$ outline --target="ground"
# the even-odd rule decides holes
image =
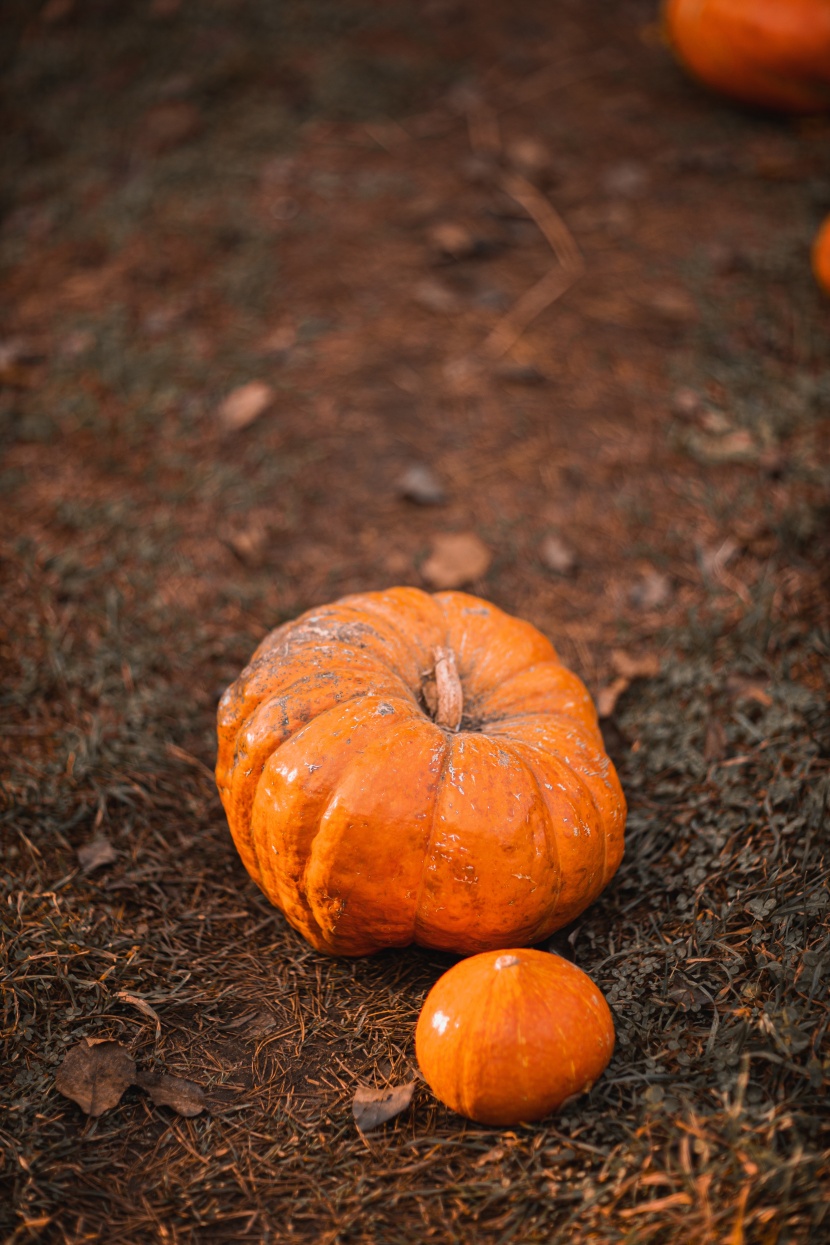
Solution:
[[[4,1025],[1,1224],[9,1242],[597,1242],[818,1242],[827,1239],[828,1123],[828,605],[830,309],[809,273],[810,240],[830,205],[827,118],[780,119],[742,111],[697,89],[672,62],[650,0],[426,2],[211,0],[11,0],[1,18],[4,68],[0,358],[3,722]],[[480,563],[466,587],[542,628],[600,701],[603,730],[630,802],[626,856],[617,877],[588,912],[549,943],[592,975],[614,1009],[618,1048],[593,1092],[542,1123],[505,1131],[465,1123],[418,1086],[409,1110],[364,1138],[350,1114],[355,1086],[401,1084],[415,1075],[413,1028],[427,990],[452,957],[413,949],[342,961],[315,954],[257,892],[234,852],[212,778],[217,700],[269,628],[338,595],[401,583],[434,586],[434,542],[451,533],[477,536]],[[84,1036],[121,1040],[140,1064],[202,1084],[210,1110],[186,1119],[134,1088],[96,1120],[54,1089],[64,1053]],[[430,468],[444,500],[418,505],[399,483],[413,464]],[[105,839],[115,858],[85,871],[77,851]]]

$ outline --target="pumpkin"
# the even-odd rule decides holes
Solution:
[[[682,64],[704,84],[748,104],[797,113],[820,112],[830,107],[830,0],[668,0],[665,9],[665,22],[668,39]]]
[[[825,293],[830,295],[830,216],[827,216],[815,239],[812,250],[812,265],[814,274],[818,283]]]
[[[440,978],[428,995],[416,1026],[416,1055],[421,1070],[434,1095],[455,1111],[483,1124],[509,1125],[536,1120],[557,1109],[569,1097],[587,1091],[608,1065],[616,1040],[611,1013],[601,992],[586,973],[560,956],[536,950],[516,949],[483,953],[461,961]]]
[[[540,940],[578,915],[598,895],[620,864],[626,804],[613,766],[605,753],[594,706],[582,682],[561,664],[553,646],[538,630],[476,597],[454,591],[431,595],[412,587],[350,596],[304,615],[269,634],[219,704],[217,781],[237,850],[253,879],[315,948],[337,955],[359,955],[412,943],[465,953]]]

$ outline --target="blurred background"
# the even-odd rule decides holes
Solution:
[[[621,1199],[669,1198],[671,1213],[729,1231],[742,1205],[761,1233],[790,1216],[791,1241],[816,1214],[822,1185],[810,1151],[812,1095],[823,1082],[816,993],[797,995],[815,972],[778,943],[765,959],[762,926],[785,892],[801,949],[821,944],[820,793],[826,787],[829,306],[810,273],[810,242],[830,206],[827,117],[781,118],[729,105],[686,78],[665,44],[654,0],[42,0],[6,0],[2,10],[0,468],[6,801],[2,824],[7,890],[32,949],[105,956],[83,990],[62,974],[20,985],[11,1068],[21,1164],[11,1174],[22,1222],[58,1223],[80,1235],[107,1204],[109,1240],[146,1240],[177,1200],[161,1182],[141,1199],[106,1204],[114,1171],[143,1189],[144,1172],[175,1151],[179,1179],[217,1240],[267,1240],[268,1206],[216,1167],[210,1177],[135,1099],[129,1145],[102,1121],[98,1152],[73,1150],[76,1123],[49,1087],[65,1044],[105,1023],[198,1080],[197,1050],[210,1077],[262,1095],[262,1116],[185,1124],[202,1155],[239,1145],[268,1194],[310,1198],[296,1233],[336,1232],[362,1220],[403,1233],[394,1206],[366,1194],[364,1156],[346,1121],[329,1151],[331,1092],[305,1087],[297,1122],[267,1099],[281,1083],[245,1017],[274,993],[274,964],[295,957],[280,990],[317,1037],[297,1052],[302,1072],[326,1067],[344,1025],[332,1000],[349,987],[371,1015],[390,998],[391,1030],[367,1027],[341,1051],[355,1076],[397,1075],[408,1050],[413,1009],[441,960],[416,951],[348,967],[314,958],[259,898],[234,855],[212,782],[215,702],[268,629],[325,600],[395,584],[470,589],[541,627],[598,698],[605,735],[631,799],[631,849],[617,881],[560,949],[596,975],[617,1010],[621,1066],[577,1120],[586,1147],[562,1159],[574,1182],[633,1163]],[[493,1215],[493,1240],[544,1240],[576,1210],[532,1192],[527,1173],[561,1142],[541,1125],[530,1159],[492,1158],[496,1192],[482,1192],[478,1133],[462,1134],[457,1189],[420,1204],[419,1234],[464,1241],[465,1214]],[[709,937],[745,956],[748,995],[721,995],[717,949],[662,1004],[666,945],[691,956],[706,904]],[[750,1094],[754,1174],[723,1139],[745,1043],[771,1054]],[[703,1141],[714,1174],[699,1198],[689,1172],[671,1175],[685,1110],[718,1113],[721,1141]],[[325,1165],[284,1185],[249,1121],[322,1160]],[[165,1021],[159,1047],[151,1023],[114,997],[116,986],[147,998]],[[780,867],[796,861],[792,827],[804,854],[775,891],[766,866],[784,835]],[[613,958],[622,945],[661,949],[654,962]],[[80,869],[78,847],[104,839],[109,852]],[[635,1183],[651,1166],[669,1173],[665,1190]],[[642,1240],[669,1240],[664,1209]],[[460,1127],[426,1106],[430,1129]],[[258,1219],[220,1223],[239,1204]],[[71,1163],[89,1163],[80,1193]]]
[[[393,582],[474,587],[547,629],[595,687],[606,678],[603,646],[641,644],[696,606],[743,610],[767,573],[773,546],[796,556],[818,537],[816,414],[827,405],[828,310],[808,271],[809,244],[829,200],[826,121],[755,116],[709,96],[683,76],[662,41],[654,3],[298,3],[55,0],[4,7],[3,402],[6,513],[27,573],[71,610],[113,594],[183,643],[194,627],[256,633],[318,601]],[[781,592],[810,592],[810,574],[795,558]],[[551,222],[563,237],[565,268],[544,232]]]

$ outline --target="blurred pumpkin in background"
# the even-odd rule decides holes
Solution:
[[[797,113],[820,112],[830,108],[830,0],[667,0],[664,11],[667,36],[679,60],[702,83],[742,102],[771,109]]]
[[[812,261],[813,271],[820,286],[826,294],[830,295],[830,216],[828,216],[821,227],[814,242],[812,252]]]

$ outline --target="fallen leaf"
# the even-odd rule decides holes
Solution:
[[[703,752],[704,760],[711,762],[719,760],[725,755],[727,748],[727,739],[724,727],[720,720],[714,717],[707,723]]]
[[[639,581],[629,590],[629,599],[635,607],[644,610],[651,610],[658,609],[668,604],[672,595],[671,581],[667,576],[656,571],[651,571],[644,574]]]
[[[287,356],[296,345],[296,328],[290,324],[279,326],[262,341],[261,348],[264,353],[282,356]]]
[[[161,1024],[159,1016],[146,1000],[127,991],[117,991],[116,997],[126,1003],[133,1006],[143,1014],[154,1021],[159,1033],[161,1029]]]
[[[738,551],[738,544],[729,536],[719,546],[707,549],[702,547],[698,548],[697,553],[699,566],[705,577],[719,579],[729,563]]]
[[[654,291],[647,300],[647,306],[666,321],[681,324],[697,321],[699,314],[696,304],[690,295],[683,289],[669,287]]]
[[[687,438],[686,446],[692,456],[705,463],[716,465],[756,461],[759,457],[759,450],[750,432],[745,429],[737,429],[724,435],[712,435],[694,434]]]
[[[53,24],[61,21],[73,13],[75,5],[75,0],[48,0],[39,14],[40,20],[46,24]]]
[[[219,421],[225,430],[231,432],[240,431],[254,422],[270,405],[274,396],[272,388],[264,382],[252,381],[233,390],[225,399],[218,411]]]
[[[164,1073],[138,1071],[135,1075],[135,1084],[150,1096],[155,1105],[168,1106],[180,1115],[189,1118],[199,1115],[206,1109],[207,1103],[203,1088],[194,1082]]]
[[[539,555],[542,562],[548,570],[560,575],[569,575],[577,566],[577,556],[574,550],[556,533],[549,533],[543,540],[539,549]]]
[[[735,675],[727,678],[727,688],[737,700],[751,700],[765,707],[773,705],[773,699],[764,684]]]
[[[464,226],[451,222],[442,222],[433,226],[429,232],[429,241],[432,248],[438,258],[444,260],[456,260],[470,257],[476,254],[479,248],[479,242]]]
[[[597,712],[600,719],[609,718],[613,713],[619,698],[630,685],[630,680],[620,676],[610,684],[603,687],[599,690],[596,702]]]
[[[491,552],[475,533],[437,535],[433,541],[431,554],[422,567],[423,576],[432,587],[439,589],[456,589],[477,579],[486,573],[492,559]]]
[[[114,863],[117,858],[117,853],[111,842],[105,836],[97,836],[80,847],[77,852],[79,863],[84,873],[89,873],[97,869]]]
[[[401,496],[420,505],[439,505],[445,502],[447,497],[443,484],[430,467],[422,464],[412,464],[404,472],[398,482],[398,491]]]
[[[647,191],[649,182],[649,172],[645,165],[631,161],[625,161],[611,166],[604,173],[601,181],[603,191],[608,195],[626,198],[638,198]]]
[[[84,1038],[68,1051],[57,1073],[55,1084],[61,1094],[77,1103],[87,1115],[97,1117],[118,1104],[126,1088],[135,1081],[136,1065],[125,1047],[113,1040]]]
[[[202,115],[196,106],[185,101],[167,101],[151,107],[142,120],[139,138],[139,146],[150,155],[157,155],[172,150],[195,138],[202,129]]]
[[[228,529],[219,536],[222,541],[245,566],[256,567],[261,566],[268,545],[269,533],[265,526],[257,524],[252,524],[247,527],[239,530]]]
[[[410,1105],[414,1092],[416,1081],[412,1081],[403,1085],[390,1087],[380,1090],[367,1086],[358,1086],[354,1096],[352,1107],[354,1120],[361,1132],[367,1132],[390,1120],[403,1111]]]
[[[413,292],[414,300],[424,309],[434,313],[454,313],[460,308],[460,301],[457,295],[447,286],[435,281],[424,281],[417,284]]]
[[[277,1019],[273,1012],[265,1009],[258,1012],[251,1020],[247,1030],[248,1036],[255,1039],[264,1036],[273,1031],[277,1028]]]
[[[615,650],[611,656],[613,666],[619,676],[631,681],[637,678],[653,677],[659,674],[661,666],[659,657],[655,654],[649,654],[635,658],[621,650]]]
[[[673,1002],[685,1012],[689,1010],[696,1005],[705,1004],[708,1000],[706,995],[701,991],[695,988],[685,985],[681,985],[672,989],[667,992],[667,998]]]
[[[499,1161],[504,1158],[505,1150],[503,1146],[496,1146],[486,1152],[476,1160],[474,1166],[477,1168]]]

